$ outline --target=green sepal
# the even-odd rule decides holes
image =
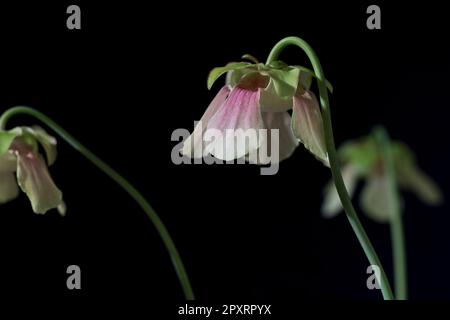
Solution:
[[[297,65],[291,67],[299,69],[301,73],[300,76],[300,81],[303,86],[305,86],[305,89],[309,89],[311,85],[313,77],[317,79],[315,73],[311,70],[307,68],[302,66]],[[333,93],[333,87],[329,81],[325,79],[325,84],[330,93]]]
[[[227,72],[226,83],[228,85],[232,87],[232,88],[236,86],[241,80],[243,78],[254,72],[264,73],[266,69],[265,65],[261,63],[257,64],[251,64],[247,65],[247,67],[231,70]]]
[[[244,54],[241,58],[244,60],[248,60],[254,63],[254,64],[258,64],[260,63],[257,58],[256,58],[252,55],[248,54]]]
[[[274,85],[275,91],[278,96],[283,99],[288,99],[292,98],[295,94],[297,90],[298,84],[299,82],[300,70],[296,68],[283,69],[285,70],[277,69],[272,69],[267,72],[271,79]]]
[[[276,60],[269,63],[268,67],[274,69],[285,69],[289,67],[286,63],[280,60]]]
[[[1,156],[8,152],[9,149],[14,139],[22,134],[22,129],[20,128],[14,128],[14,129],[7,131],[0,131],[0,156]]]
[[[211,70],[208,77],[207,81],[207,85],[208,89],[211,89],[213,85],[218,78],[225,73],[229,71],[237,70],[249,66],[249,63],[243,62],[239,62],[237,63],[230,63],[225,66],[221,67],[217,67]]]
[[[415,165],[416,160],[414,154],[410,148],[405,144],[401,142],[396,141],[392,141],[394,142],[391,142],[391,150],[394,161],[398,161],[400,165],[401,164]]]
[[[338,151],[338,155],[340,159],[343,163],[350,163],[358,168],[359,171],[366,174],[370,172],[373,168],[376,163],[377,159],[379,155],[375,141],[372,137],[368,136],[367,137],[359,139],[355,141],[350,141],[341,146]]]
[[[33,130],[32,128],[23,126],[24,127],[20,127],[21,131],[21,134],[19,138],[22,143],[24,143],[32,148],[33,152],[37,153],[39,150],[39,145]]]

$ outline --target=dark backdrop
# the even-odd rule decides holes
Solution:
[[[343,4],[279,1],[270,5],[232,1],[206,4],[168,4],[144,6],[130,2],[94,4],[79,0],[82,12],[82,31],[66,30],[66,6],[72,3],[31,5],[23,2],[0,11],[1,59],[1,80],[0,111],[16,105],[27,105],[45,112],[126,177],[144,194],[168,227],[180,251],[198,299],[211,302],[240,301],[275,301],[285,299],[381,299],[381,292],[366,290],[366,272],[368,263],[344,215],[325,221],[319,213],[323,185],[330,179],[330,172],[301,147],[284,163],[276,176],[261,176],[257,166],[174,165],[171,161],[171,132],[177,128],[192,129],[221,84],[208,91],[205,85],[209,69],[240,59],[241,54],[250,53],[264,61],[272,46],[284,36],[297,35],[308,41],[318,53],[327,77],[336,90],[330,97],[336,143],[365,134],[376,124],[384,124],[393,138],[403,140],[415,150],[421,167],[435,179],[449,200],[448,82],[449,60],[447,19],[443,8],[431,3],[393,6],[382,2],[382,30],[366,29],[367,3]],[[96,301],[102,298],[154,298],[181,302],[183,298],[168,256],[153,226],[136,204],[115,184],[59,138],[59,157],[51,172],[68,205],[67,216],[61,219],[55,211],[43,216],[34,215],[25,195],[0,207],[1,292],[28,298],[42,297]],[[445,275],[449,267],[449,202],[438,208],[428,208],[411,195],[405,194],[405,215],[411,299],[450,298],[450,279]],[[389,227],[360,216],[391,278]],[[72,264],[80,265],[82,272],[82,291],[69,291],[66,287],[66,267]],[[289,48],[281,56],[287,63],[309,65],[305,55],[298,48]],[[11,125],[35,124],[36,120],[23,116],[12,121]]]

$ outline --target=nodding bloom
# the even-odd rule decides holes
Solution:
[[[350,197],[354,194],[358,181],[365,180],[365,184],[360,195],[359,202],[362,210],[375,221],[384,223],[389,222],[391,214],[389,210],[389,199],[387,183],[388,179],[380,147],[373,136],[368,136],[358,140],[346,142],[337,152],[342,164],[342,176]],[[441,191],[431,178],[419,169],[412,151],[403,143],[393,140],[390,145],[395,171],[395,178],[399,189],[414,192],[417,197],[427,204],[432,206],[439,205],[444,200]],[[333,217],[343,209],[334,185],[330,182],[324,190],[325,197],[322,206],[322,214],[326,217]]]
[[[62,197],[61,191],[57,188],[50,175],[47,167],[53,164],[56,159],[56,139],[48,134],[40,127],[35,126],[31,127],[17,127],[11,130],[6,131],[0,130],[0,203],[4,203],[14,199],[18,196],[19,188],[27,195],[31,203],[32,208],[35,213],[42,214],[53,208],[57,208],[60,214],[65,215],[65,207]],[[42,149],[46,155],[46,161],[40,153],[38,149]]]
[[[325,144],[323,124],[319,104],[313,92],[309,90],[314,72],[299,66],[289,66],[279,60],[267,65],[260,63],[250,56],[256,63],[252,64],[244,62],[231,63],[223,67],[212,69],[208,79],[208,88],[211,88],[216,79],[226,73],[226,84],[222,87],[205,112],[191,135],[184,142],[182,154],[192,158],[200,158],[210,154],[219,159],[227,161],[244,157],[252,163],[263,164],[269,163],[271,158],[264,157],[258,150],[263,147],[266,151],[271,150],[271,143],[278,143],[271,138],[272,129],[278,129],[279,142],[278,148],[279,152],[278,157],[279,161],[290,157],[300,142],[317,158],[329,167],[327,150]],[[260,129],[267,129],[267,134],[260,135],[244,144],[238,140],[245,138],[245,133],[250,129],[261,133]],[[224,140],[212,139],[207,134],[210,129],[220,133]],[[234,131],[233,135],[227,134]]]

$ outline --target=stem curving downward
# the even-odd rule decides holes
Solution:
[[[333,179],[341,202],[351,226],[357,237],[371,265],[375,265],[379,267],[380,271],[380,285],[383,296],[385,300],[389,300],[393,299],[392,291],[387,277],[376,252],[367,235],[354,209],[342,178],[334,141],[332,128],[331,115],[329,104],[328,93],[326,86],[326,79],[322,67],[316,54],[309,44],[300,38],[296,37],[287,37],[278,42],[271,51],[267,60],[266,65],[276,60],[283,49],[290,45],[296,46],[302,49],[307,55],[312,65],[317,78],[324,125],[325,140]]]
[[[31,116],[39,120],[48,126],[70,145],[84,156],[97,167],[112,179],[120,186],[136,201],[146,214],[154,225],[170,255],[172,263],[174,267],[183,290],[186,300],[194,300],[195,298],[190,283],[189,279],[177,249],[168,231],[162,221],[148,202],[136,188],[123,177],[84,146],[60,126],[51,119],[42,113],[34,109],[27,107],[19,106],[11,108],[4,112],[0,119],[0,130],[5,130],[8,121],[12,116],[23,114]]]

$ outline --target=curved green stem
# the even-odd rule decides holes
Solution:
[[[388,210],[390,214],[390,222],[392,249],[394,268],[395,292],[396,299],[401,300],[407,300],[407,276],[406,253],[403,226],[398,191],[396,179],[395,168],[389,136],[386,130],[382,127],[377,127],[375,130],[375,136],[378,140],[383,158],[384,168],[387,179],[388,205]]]
[[[170,255],[174,267],[184,292],[186,300],[194,300],[194,295],[191,287],[190,282],[177,249],[172,239],[163,223],[152,207],[137,189],[133,186],[123,177],[84,146],[61,127],[48,117],[42,113],[34,109],[27,107],[14,107],[4,112],[0,119],[0,130],[5,130],[8,121],[12,116],[23,114],[32,116],[41,121],[54,131],[70,145],[84,156],[112,179],[120,186],[135,200],[148,216],[158,232]]]
[[[393,295],[386,274],[376,253],[354,209],[342,178],[334,141],[332,127],[331,116],[329,104],[328,93],[326,86],[326,80],[321,65],[317,56],[311,47],[303,40],[297,37],[287,37],[276,44],[270,53],[266,63],[268,64],[276,60],[284,48],[290,45],[294,45],[302,49],[307,55],[312,64],[318,83],[324,126],[325,140],[331,168],[332,176],[340,199],[349,221],[371,265],[377,265],[380,269],[380,285],[384,299],[389,300],[393,299]]]

